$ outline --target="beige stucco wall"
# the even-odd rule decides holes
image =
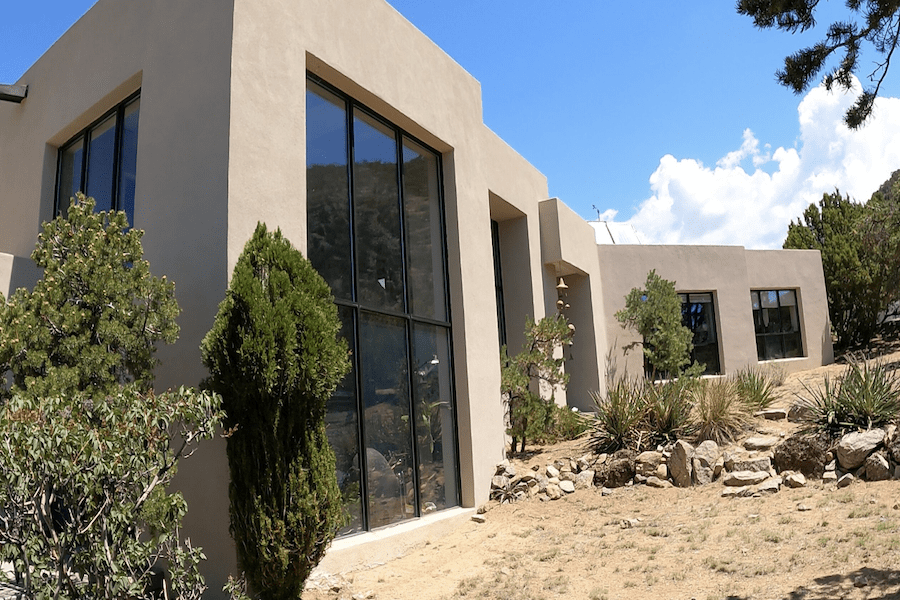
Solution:
[[[732,373],[742,368],[758,365],[750,296],[751,289],[798,289],[801,304],[804,351],[804,358],[766,361],[788,372],[811,368],[832,362],[833,358],[828,330],[827,307],[820,257],[818,251],[749,251],[737,246],[671,246],[601,245],[597,247],[603,281],[603,299],[608,345],[608,357],[618,374],[636,375],[642,373],[642,357],[639,345],[626,354],[625,347],[641,340],[633,331],[624,329],[615,318],[615,312],[624,308],[624,298],[633,287],[643,287],[648,272],[653,269],[663,278],[674,282],[677,292],[713,292],[715,313],[719,339],[720,363],[723,373]]]
[[[540,203],[542,262],[555,275],[554,284],[561,276],[568,288],[564,293],[563,301],[571,307],[564,310],[568,319],[576,328],[572,346],[564,349],[566,371],[570,376],[566,397],[568,406],[584,411],[594,410],[591,392],[603,392],[605,388],[605,363],[603,350],[607,347],[607,335],[603,310],[602,274],[593,228],[560,200],[554,197]],[[555,286],[550,301],[555,305],[548,310],[554,310],[558,296]]]

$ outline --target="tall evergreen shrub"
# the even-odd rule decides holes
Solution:
[[[346,344],[337,337],[340,325],[330,288],[309,263],[278,230],[270,234],[264,224],[259,224],[236,264],[231,283],[212,328],[201,343],[202,358],[211,373],[205,385],[222,395],[226,427],[234,429],[226,444],[230,470],[231,531],[236,543],[239,562],[252,588],[267,600],[299,599],[306,578],[321,558],[342,522],[341,495],[336,481],[334,456],[326,437],[325,423],[326,401],[350,368]]]

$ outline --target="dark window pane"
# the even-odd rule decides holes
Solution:
[[[415,493],[411,442],[408,353],[406,327],[403,319],[362,312],[360,316],[360,365],[363,400],[368,493],[367,503],[370,528],[379,527],[415,516]]]
[[[409,140],[404,140],[403,155],[403,183],[407,255],[408,259],[408,287],[411,313],[439,320],[446,320],[442,242],[441,219],[441,205],[439,193],[438,161],[435,155]]]
[[[81,182],[81,176],[83,156],[83,137],[79,137],[63,149],[60,154],[59,187],[57,201],[57,212],[65,214],[71,198],[79,191],[84,191]]]
[[[782,336],[778,335],[765,335],[765,351],[768,359],[777,359],[785,357],[782,350]]]
[[[126,212],[130,226],[134,224],[134,208],[137,160],[138,128],[140,104],[140,99],[136,99],[125,107],[123,117],[119,175],[117,209]]]
[[[346,122],[346,110],[344,101],[317,85],[309,83],[307,98],[307,186],[308,258],[331,287],[336,299],[352,300],[352,276],[349,184],[347,168],[348,158]]]
[[[357,251],[357,300],[363,305],[375,308],[402,311],[404,307],[399,196],[397,181],[396,144],[393,132],[380,122],[360,111],[356,111],[354,121],[354,202]]]
[[[763,316],[764,331],[767,333],[775,333],[780,332],[781,328],[780,323],[780,314],[778,308],[766,308],[762,310]]]
[[[783,336],[784,346],[784,357],[798,357],[802,356],[801,334],[798,332]]]
[[[359,432],[355,361],[351,361],[353,368],[337,388],[327,404],[326,429],[329,442],[335,453],[337,481],[341,491],[344,508],[350,518],[349,523],[342,528],[339,533],[343,534],[359,531],[363,528],[361,497],[360,466],[358,436]],[[339,335],[347,341],[351,356],[355,356],[353,310],[343,306],[338,306],[342,327]]]
[[[446,328],[416,323],[413,327],[414,350],[413,359],[415,366],[413,377],[413,393],[416,436],[419,464],[420,512],[424,514],[454,505],[458,502],[455,467],[456,462],[453,423],[453,407],[450,378],[450,363],[448,333]]]
[[[116,124],[116,117],[113,115],[92,129],[89,133],[90,137],[88,145],[86,194],[96,200],[96,211],[110,211],[113,207],[113,175],[115,148]]]

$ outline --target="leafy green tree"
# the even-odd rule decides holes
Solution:
[[[634,329],[643,338],[641,343],[644,357],[651,368],[652,376],[660,375],[671,377],[700,374],[704,365],[692,364],[690,358],[692,347],[693,333],[682,322],[681,302],[675,288],[675,283],[663,279],[653,269],[648,273],[644,289],[634,287],[625,298],[625,308],[614,315],[623,327]]]
[[[809,88],[835,54],[842,55],[839,62],[824,77],[824,85],[829,91],[836,83],[840,89],[849,90],[852,85],[852,76],[860,71],[859,59],[864,43],[870,43],[882,60],[876,61],[874,70],[867,78],[876,85],[866,88],[844,117],[849,128],[859,128],[871,114],[879,90],[887,74],[892,53],[897,46],[900,32],[900,4],[895,0],[848,0],[846,4],[848,11],[847,19],[830,24],[824,39],[785,58],[784,68],[776,72],[778,82],[799,94]],[[737,7],[739,14],[750,16],[757,28],[764,29],[776,28],[791,33],[807,31],[816,25],[815,14],[820,0],[738,0]]]
[[[525,333],[526,340],[520,353],[513,357],[509,357],[505,344],[501,350],[501,393],[506,406],[509,426],[507,432],[512,438],[511,451],[516,452],[517,442],[521,440],[520,451],[524,452],[526,440],[540,437],[551,424],[554,417],[553,407],[555,403],[552,391],[558,387],[565,389],[570,376],[564,372],[564,357],[557,350],[570,343],[574,330],[562,314],[545,317],[536,322],[527,317]],[[546,399],[540,393],[542,388],[551,392]]]
[[[828,305],[837,347],[841,349],[866,344],[876,333],[878,314],[886,308],[892,297],[890,286],[890,267],[883,252],[884,248],[866,248],[861,230],[868,210],[866,206],[852,201],[848,195],[843,197],[836,191],[832,194],[824,194],[818,205],[811,204],[804,212],[803,218],[789,225],[787,237],[783,245],[784,249],[818,249],[821,253]]]
[[[0,373],[11,370],[13,378],[10,393],[40,396],[64,396],[77,391],[112,392],[124,384],[134,382],[143,390],[149,390],[157,361],[154,355],[157,342],[174,343],[179,330],[175,320],[179,312],[172,282],[151,276],[141,245],[142,231],[130,229],[124,212],[94,212],[95,201],[80,194],[70,204],[67,214],[45,223],[32,258],[44,274],[32,290],[18,289],[0,309]]]
[[[204,385],[222,394],[227,428],[234,430],[226,445],[230,469],[231,532],[236,542],[239,561],[252,588],[267,600],[298,598],[309,573],[318,563],[343,521],[341,495],[336,481],[335,458],[326,438],[325,422],[326,402],[350,368],[346,343],[337,337],[340,325],[331,291],[323,279],[279,231],[271,233],[260,223],[238,259],[225,300],[221,303],[213,327],[201,345],[203,361],[211,373]]]
[[[202,439],[211,438],[221,419],[218,396],[183,389],[159,395],[143,392],[133,384],[111,393],[76,392],[62,396],[15,396],[0,408],[0,507],[0,561],[12,566],[12,571],[0,570],[0,597],[6,591],[27,599],[158,599],[163,584],[158,565],[167,565],[169,598],[199,599],[206,588],[198,566],[203,557],[201,549],[180,540],[180,524],[188,508],[180,492],[167,492],[179,461],[187,457]]]
[[[154,571],[160,563],[169,566],[168,592],[180,598],[198,598],[205,587],[198,570],[202,552],[179,538],[179,527],[187,508],[182,495],[166,491],[179,461],[188,455],[200,439],[209,438],[221,419],[218,396],[185,390],[155,396],[150,390],[157,341],[174,342],[178,329],[174,319],[179,312],[172,283],[150,276],[148,263],[142,259],[141,232],[129,229],[125,212],[93,213],[94,201],[79,194],[71,203],[66,215],[45,224],[32,258],[45,272],[32,291],[21,289],[0,306],[0,372],[11,372],[12,381],[0,410],[0,561],[13,568],[0,570],[0,591],[11,590],[25,598],[149,598],[153,593]]]
[[[866,211],[860,228],[863,250],[867,255],[878,257],[879,266],[883,268],[884,287],[886,296],[885,301],[891,304],[900,297],[900,170],[896,170],[879,188],[872,196],[866,206]],[[883,308],[892,308],[889,304]]]

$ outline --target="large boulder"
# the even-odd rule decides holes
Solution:
[[[679,487],[690,487],[692,483],[692,474],[693,468],[691,460],[693,458],[694,448],[686,442],[679,440],[674,445],[671,455],[668,460],[667,465],[669,474],[674,484]]]
[[[661,452],[653,451],[646,451],[639,454],[635,459],[635,470],[637,474],[647,477],[656,475],[659,465],[663,463],[664,457]]]
[[[714,468],[720,454],[719,448],[715,441],[710,440],[706,440],[696,447],[691,460],[692,468],[692,482],[699,485],[711,484],[715,476]]]
[[[881,481],[890,479],[892,474],[889,462],[881,452],[875,452],[866,458],[865,463],[865,476],[868,481]]]
[[[842,468],[846,470],[855,469],[863,465],[867,457],[882,444],[885,436],[884,430],[877,428],[862,432],[855,432],[844,435],[838,443],[836,449],[837,459]]]
[[[594,480],[596,485],[603,486],[610,488],[620,487],[625,485],[635,477],[635,458],[634,453],[629,450],[619,450],[608,458],[604,464],[595,465],[595,475]]]
[[[778,472],[789,471],[799,472],[808,477],[817,479],[822,477],[826,463],[826,455],[829,445],[826,437],[821,435],[796,434],[788,438],[774,449],[773,456],[774,466]]]

